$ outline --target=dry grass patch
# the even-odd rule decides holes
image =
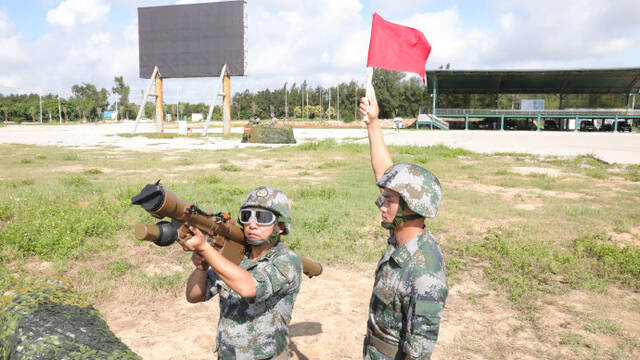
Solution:
[[[526,210],[536,210],[543,206],[544,197],[575,200],[582,198],[586,195],[583,194],[550,190],[543,190],[535,188],[509,188],[500,186],[462,181],[456,182],[449,182],[448,186],[453,186],[463,190],[470,190],[486,194],[498,195],[503,200],[507,202],[517,209]]]
[[[512,167],[511,170],[516,173],[523,175],[536,174],[546,175],[552,177],[557,177],[566,176],[566,173],[558,169],[553,168],[535,167]]]

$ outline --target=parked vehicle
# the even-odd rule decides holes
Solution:
[[[614,127],[612,123],[604,123],[600,126],[599,131],[604,132],[610,132],[614,130]]]
[[[504,130],[517,130],[518,126],[517,121],[513,120],[506,120],[504,124]]]
[[[544,122],[544,130],[547,131],[556,131],[560,130],[555,120],[547,120],[545,121]]]
[[[582,120],[580,123],[580,125],[579,130],[585,132],[590,132],[597,131],[597,130],[594,124],[593,120]]]
[[[632,132],[632,126],[629,122],[625,121],[619,121],[617,130],[621,132],[626,132],[624,131]]]

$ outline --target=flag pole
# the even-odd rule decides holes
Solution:
[[[367,79],[365,91],[366,91],[365,96],[366,99],[368,100],[369,97],[373,91],[372,79],[373,73],[373,67],[367,67],[366,71],[367,75]],[[368,115],[364,115],[363,120],[366,123],[368,123]]]

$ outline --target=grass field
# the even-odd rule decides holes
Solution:
[[[125,254],[148,245],[133,240],[131,226],[137,222],[155,222],[141,209],[130,204],[130,199],[147,183],[158,181],[184,199],[235,215],[247,192],[259,185],[271,185],[284,191],[292,201],[293,231],[284,241],[296,252],[326,264],[357,267],[377,260],[384,248],[386,236],[379,224],[379,214],[374,204],[378,191],[374,185],[367,146],[326,140],[289,147],[198,152],[146,153],[110,148],[84,150],[0,144],[0,293],[4,294],[30,280],[43,275],[66,277],[93,300],[107,295],[116,286],[124,283],[151,291],[179,291],[189,273],[189,267],[173,275],[150,275],[138,270],[140,266]],[[514,306],[525,325],[544,338],[546,307],[564,295],[579,292],[589,297],[621,301],[637,320],[640,309],[640,166],[608,165],[589,155],[572,159],[540,158],[523,154],[478,155],[462,149],[405,146],[390,148],[394,162],[415,162],[436,173],[443,186],[443,201],[437,217],[426,223],[443,247],[450,288],[469,281],[482,283]],[[634,359],[640,350],[640,324],[600,313],[598,308],[569,308],[578,325],[564,331],[559,327],[551,341],[575,358]],[[159,257],[172,258],[176,267],[189,263],[189,254],[176,255],[172,249],[156,248]],[[482,293],[466,293],[466,301],[475,304],[484,302]],[[478,351],[461,346],[459,351]]]

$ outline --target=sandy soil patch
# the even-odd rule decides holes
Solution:
[[[620,233],[616,232],[609,232],[609,236],[613,241],[621,246],[632,246],[640,249],[640,226],[632,228],[627,232]]]

